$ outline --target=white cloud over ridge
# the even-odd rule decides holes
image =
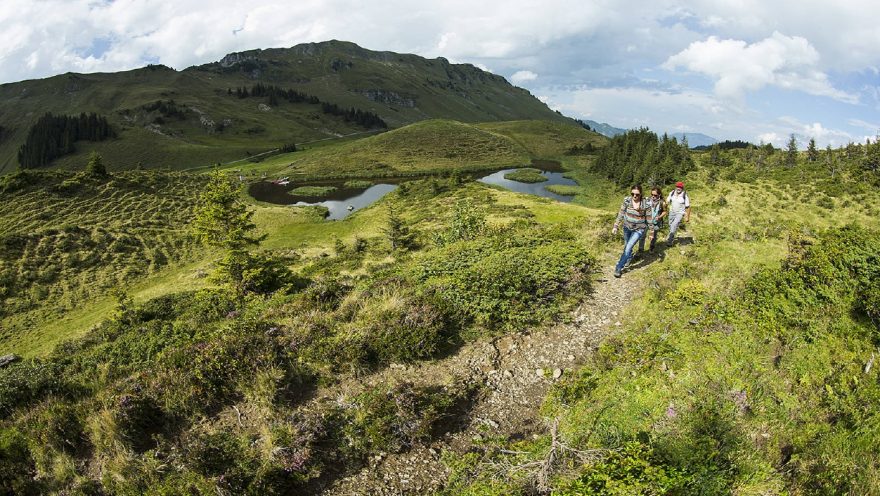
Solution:
[[[768,85],[805,92],[813,95],[830,97],[848,103],[858,103],[858,97],[836,89],[830,84],[827,75],[817,69],[820,54],[805,38],[787,36],[775,31],[770,37],[751,44],[741,40],[721,39],[711,35],[707,40],[691,43],[688,48],[668,58],[662,66],[670,71],[680,67],[712,77],[715,81],[715,92],[721,97],[741,99],[747,91],[754,91]]]
[[[536,80],[539,75],[531,71],[526,70],[522,70],[518,71],[511,76],[511,80],[514,84],[519,85],[525,82],[530,81]]]

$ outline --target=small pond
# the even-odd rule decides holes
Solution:
[[[303,206],[325,206],[329,211],[327,220],[342,220],[352,213],[371,205],[396,188],[398,183],[413,178],[380,178],[379,182],[368,187],[346,187],[346,180],[329,180],[283,185],[267,181],[252,183],[248,189],[248,193],[257,200],[280,205]],[[505,179],[503,175],[517,170],[514,168],[501,170],[482,177],[474,176],[473,178],[483,183],[497,185],[515,191],[554,199],[563,202],[570,202],[573,197],[560,195],[547,191],[544,187],[550,185],[578,185],[574,180],[563,177],[563,172],[557,162],[543,161],[533,161],[531,167],[539,169],[548,180],[540,183],[526,183]],[[318,197],[292,194],[293,189],[301,186],[333,187],[337,188]]]
[[[547,181],[536,183],[527,183],[510,180],[503,177],[507,174],[516,171],[516,168],[502,170],[480,178],[479,181],[488,184],[500,186],[517,192],[531,194],[556,200],[562,202],[571,202],[574,197],[556,194],[545,189],[545,186],[556,185],[566,185],[577,186],[577,182],[563,176],[563,172],[544,170],[544,168],[539,166],[534,168],[542,169],[541,175],[547,178]]]
[[[344,181],[327,182],[318,183],[309,183],[308,186],[332,186],[338,189],[318,198],[291,194],[290,189],[299,185],[293,186],[281,185],[270,182],[259,182],[251,184],[248,190],[249,194],[258,200],[276,204],[296,206],[313,206],[317,205],[326,207],[329,211],[326,219],[331,220],[342,220],[355,211],[365,208],[395,189],[398,185],[384,182],[364,188],[352,188],[344,186]]]

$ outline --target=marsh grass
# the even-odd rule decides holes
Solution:
[[[504,178],[509,180],[526,183],[538,183],[547,181],[549,179],[542,175],[540,169],[528,168],[521,168],[505,174]]]

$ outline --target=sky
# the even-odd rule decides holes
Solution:
[[[113,72],[158,63],[178,69],[218,60],[230,52],[336,39],[354,42],[365,48],[417,54],[427,58],[444,57],[455,63],[469,63],[503,76],[568,116],[608,123],[621,128],[648,127],[657,132],[701,132],[717,139],[738,139],[784,145],[793,133],[802,144],[813,137],[821,148],[874,139],[880,132],[880,32],[876,0],[695,0],[550,0],[534,1],[502,0],[387,1],[311,0],[289,1],[211,0],[1,0],[0,30],[5,36],[0,48],[0,84],[70,72]]]

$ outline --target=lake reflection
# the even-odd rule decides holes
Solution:
[[[500,186],[518,192],[536,195],[553,199],[562,202],[571,202],[574,197],[556,194],[546,190],[544,186],[555,185],[569,185],[576,186],[577,182],[572,179],[564,177],[562,172],[558,172],[542,171],[541,174],[549,180],[538,183],[526,183],[505,179],[503,175],[519,170],[515,168],[499,171],[479,179],[480,182]]]

